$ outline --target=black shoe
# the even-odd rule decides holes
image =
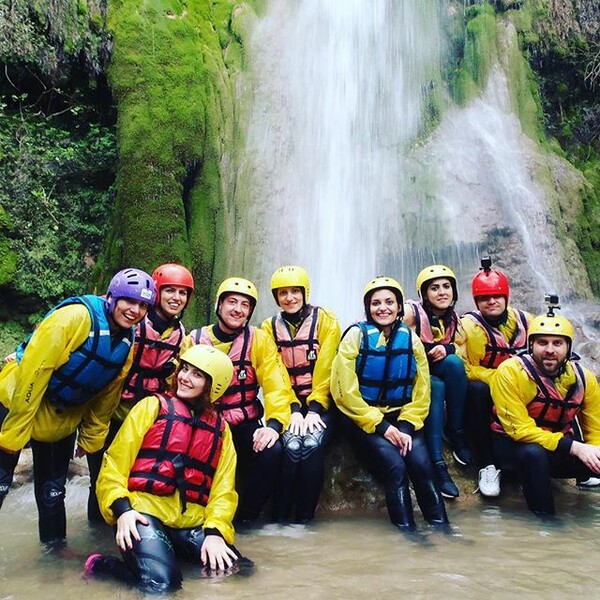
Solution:
[[[456,462],[463,466],[469,466],[473,461],[473,456],[468,444],[463,430],[456,431],[448,431],[447,437],[452,449],[452,454]]]
[[[448,471],[446,463],[444,461],[440,461],[433,464],[437,483],[441,494],[444,498],[451,499],[459,497],[459,489],[453,481]]]

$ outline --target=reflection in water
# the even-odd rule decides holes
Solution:
[[[257,572],[250,578],[232,576],[222,581],[200,579],[197,568],[189,567],[184,574],[184,589],[170,597],[183,600],[195,598],[236,600],[257,597],[264,599],[306,600],[328,598],[396,598],[404,592],[414,598],[482,598],[486,596],[532,598],[561,598],[565,596],[595,596],[598,587],[596,562],[600,543],[600,496],[590,492],[579,492],[569,486],[562,486],[556,497],[561,518],[551,523],[539,521],[529,514],[520,495],[510,492],[495,505],[475,498],[461,498],[448,506],[454,534],[444,535],[422,526],[417,534],[409,536],[399,533],[390,525],[384,514],[359,517],[318,518],[313,527],[268,525],[256,532],[239,535],[236,543],[257,565]],[[10,493],[0,514],[0,599],[37,599],[41,597],[69,599],[142,598],[141,593],[110,581],[84,580],[81,575],[84,558],[92,551],[114,552],[110,528],[93,529],[87,526],[84,509],[87,492],[87,477],[70,481],[68,491],[69,543],[73,556],[61,559],[43,553],[38,542],[33,492],[30,484]]]

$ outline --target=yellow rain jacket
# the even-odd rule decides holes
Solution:
[[[346,333],[339,346],[338,352],[333,362],[331,378],[331,392],[336,404],[341,412],[353,420],[355,424],[369,434],[374,433],[377,426],[383,421],[384,413],[398,411],[397,407],[378,407],[369,405],[363,398],[359,390],[359,383],[356,371],[356,362],[362,342],[362,333],[359,327],[351,327]],[[429,411],[430,399],[430,381],[428,361],[423,345],[416,334],[411,331],[413,350],[416,361],[417,370],[410,402],[401,407],[398,418],[398,422],[407,421],[410,425],[412,430],[417,431],[421,429]],[[381,333],[377,346],[388,345],[385,336]]]
[[[264,422],[268,425],[270,420],[275,420],[281,425],[282,431],[286,429],[289,423],[291,412],[290,408],[293,403],[300,404],[291,387],[291,383],[287,372],[274,343],[264,331],[259,328],[255,328],[253,340],[250,352],[250,360],[255,370],[258,383],[261,388],[265,411]],[[213,346],[225,353],[229,352],[232,342],[223,342],[217,339],[213,333],[213,325],[208,325],[208,331]],[[188,349],[194,345],[191,335],[187,335],[183,340],[180,352],[180,357]]]
[[[313,401],[319,403],[325,411],[329,409],[330,403],[330,388],[331,366],[337,351],[341,336],[341,331],[339,323],[333,313],[319,306],[316,336],[319,343],[319,351],[312,375],[312,390],[306,399],[307,406]],[[270,317],[262,322],[261,328],[274,340],[272,321]],[[294,328],[289,324],[291,335],[295,337],[299,328]]]
[[[232,522],[237,506],[238,496],[235,490],[236,455],[230,429],[226,426],[223,435],[223,443],[217,468],[215,472],[206,507],[188,501],[186,511],[182,513],[182,507],[179,490],[168,496],[159,496],[143,491],[128,491],[128,480],[130,472],[140,449],[145,435],[157,418],[160,404],[157,396],[150,396],[141,400],[133,407],[120,428],[113,442],[105,454],[97,483],[97,495],[101,512],[105,520],[110,524],[116,524],[116,519],[111,509],[112,503],[121,498],[127,498],[135,510],[155,517],[168,527],[179,529],[197,528],[216,528],[230,545],[234,543],[234,531]]]
[[[89,454],[101,449],[108,431],[110,419],[118,404],[125,375],[131,366],[132,358],[131,352],[118,376],[89,401],[82,405],[58,408],[44,397],[45,392],[53,372],[67,362],[71,353],[85,342],[92,328],[92,321],[87,308],[81,304],[66,305],[53,312],[41,322],[28,344],[20,363],[15,361],[6,365],[0,374],[0,402],[9,409],[0,433],[0,448],[10,451],[19,451],[32,439],[43,442],[55,442],[67,437],[79,428],[78,444]]]
[[[496,369],[496,373],[490,384],[491,395],[496,409],[497,417],[506,433],[517,442],[541,444],[548,451],[555,451],[564,435],[560,432],[554,433],[537,426],[535,420],[529,416],[527,406],[537,395],[537,386],[529,376],[519,359],[514,357],[505,361]],[[578,414],[578,419],[582,429],[585,442],[595,445],[600,445],[600,389],[595,376],[589,370],[584,368],[585,382],[585,395],[581,410]],[[572,364],[568,362],[564,373],[555,379],[557,389],[564,398],[569,389],[576,381],[575,373]]]
[[[488,343],[488,338],[484,329],[470,318],[463,316],[461,319],[461,323],[466,336],[466,343],[459,348],[459,352],[464,360],[466,373],[469,380],[474,381],[481,381],[489,385],[497,369],[482,366],[481,363],[486,355],[486,347]],[[517,316],[515,310],[509,306],[507,322],[498,327],[507,343],[511,340],[518,326]],[[532,315],[525,312],[528,322],[532,319]]]

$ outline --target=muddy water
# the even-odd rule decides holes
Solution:
[[[483,598],[489,596],[531,598],[597,597],[600,580],[597,565],[600,547],[600,494],[576,491],[571,485],[557,487],[557,502],[561,517],[552,523],[541,522],[529,515],[517,490],[508,488],[498,502],[488,502],[466,495],[448,507],[454,531],[449,535],[435,532],[420,524],[419,532],[409,537],[396,531],[388,522],[384,513],[362,516],[320,516],[312,527],[267,525],[255,532],[237,536],[238,548],[257,563],[256,573],[250,577],[233,576],[221,581],[200,578],[194,567],[185,568],[183,589],[171,597],[183,600],[197,598],[239,600],[249,598],[300,600],[331,598],[361,599],[398,598],[402,593],[414,598]],[[10,493],[0,514],[0,600],[69,599],[142,598],[142,593],[111,581],[86,580],[81,577],[83,560],[92,551],[114,552],[110,528],[92,529],[87,524],[83,508],[87,492],[87,477],[75,477],[68,485],[69,555],[61,558],[44,553],[38,542],[36,512],[30,483]]]

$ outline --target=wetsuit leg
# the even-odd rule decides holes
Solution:
[[[300,523],[305,523],[312,520],[321,494],[324,478],[324,466],[326,449],[332,436],[335,425],[332,412],[325,412],[320,416],[327,428],[308,434],[303,437],[301,460],[298,467],[295,522]]]
[[[5,452],[0,450],[0,508],[1,508],[5,497],[8,493],[12,483],[14,472],[20,456],[20,452],[12,453]],[[0,427],[9,411],[4,405],[0,404]]]
[[[497,464],[501,469],[517,471],[521,477],[524,497],[530,510],[536,514],[545,515],[555,515],[555,508],[551,480],[551,464],[548,453],[540,444],[517,442],[505,436],[494,436],[494,453]]]
[[[239,502],[235,520],[239,523],[256,520],[268,498],[272,494],[276,478],[280,472],[282,453],[282,444],[280,439],[271,447],[257,453],[253,451],[253,434],[261,425],[257,422],[250,422],[230,427],[237,455],[238,477],[237,489],[239,494]]]
[[[14,472],[21,452],[11,453],[0,451],[0,509],[2,506],[5,498],[8,493],[12,483]]]
[[[66,538],[65,488],[69,464],[73,455],[76,433],[58,441],[50,443],[31,440],[31,444],[33,459],[34,485],[35,497],[39,515],[39,534],[41,542],[47,544],[61,544]]]
[[[411,528],[415,526],[413,510],[404,458],[400,454],[397,448],[378,433],[368,434],[358,427],[348,417],[341,415],[340,420],[341,426],[351,442],[357,449],[360,455],[366,459],[373,474],[383,482],[388,513],[391,522],[398,527]]]
[[[303,437],[286,431],[281,437],[283,449],[280,474],[275,483],[275,489],[273,505],[273,522],[289,522],[296,494],[297,476],[302,455]]]
[[[146,592],[164,592],[171,591],[181,588],[182,574],[176,557],[173,544],[171,540],[171,530],[162,524],[159,520],[152,516],[144,514],[149,523],[148,525],[137,524],[137,528],[140,535],[140,541],[133,540],[133,547],[126,551],[121,551],[122,561],[113,556],[104,556],[97,558],[93,565],[93,574],[109,575],[127,584],[136,585]]]
[[[430,378],[431,386],[431,399],[429,412],[424,425],[425,436],[430,457],[432,462],[439,462],[444,460],[443,451],[444,403],[445,393],[445,385],[443,380],[433,374]]]
[[[494,463],[494,456],[492,450],[492,436],[490,426],[492,415],[492,409],[493,403],[488,385],[479,381],[469,381],[467,389],[467,398],[466,421],[469,436],[473,444],[479,467],[482,468]]]
[[[96,494],[96,485],[104,454],[112,442],[122,423],[112,420],[111,421],[108,434],[104,446],[100,451],[87,455],[87,460],[90,480],[90,484],[87,507],[87,512],[88,520],[93,523],[104,523],[104,519],[101,515]]]
[[[432,524],[449,523],[443,499],[436,483],[432,465],[428,453],[423,433],[420,431],[413,434],[412,439],[412,449],[405,457],[408,473],[413,484],[417,501],[426,521]]]
[[[464,363],[460,357],[455,354],[450,354],[440,361],[431,364],[431,373],[443,380],[445,384],[445,400],[447,420],[447,429],[452,434],[457,432],[462,433],[464,430],[464,424],[468,383]]]

